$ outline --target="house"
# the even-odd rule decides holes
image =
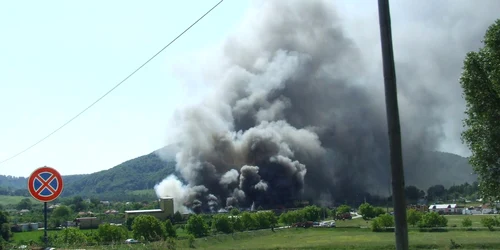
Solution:
[[[100,223],[100,220],[96,217],[83,217],[79,218],[76,218],[74,221],[76,225],[77,226],[81,229],[97,229]]]
[[[107,210],[106,209],[105,214],[118,214],[118,211],[114,210]]]
[[[449,214],[461,213],[462,211],[457,206],[457,204],[435,204],[429,206],[429,211],[431,212],[435,212]]]
[[[127,220],[136,216],[145,214],[147,215],[151,215],[163,221],[170,217],[174,215],[174,207],[173,198],[171,197],[163,197],[159,199],[160,207],[160,209],[138,210],[133,210],[125,211],[126,217]]]
[[[56,205],[52,205],[47,208],[50,210],[54,209],[60,206],[59,204],[54,204]]]
[[[31,211],[27,209],[23,209],[19,211],[19,215],[20,213],[21,215],[25,213],[29,213]]]
[[[493,214],[497,212],[496,209],[496,205],[491,206],[487,204],[483,204],[481,208],[482,215],[483,214]]]

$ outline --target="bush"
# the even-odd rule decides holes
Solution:
[[[380,207],[377,207],[374,209],[375,217],[377,217],[386,213],[386,210],[384,208]]]
[[[244,226],[241,219],[237,217],[232,217],[232,222],[233,228],[235,231],[239,231],[241,232],[245,230]]]
[[[257,222],[256,222],[254,217],[248,212],[243,212],[240,217],[244,228],[246,230],[252,230],[256,228],[257,226]]]
[[[448,222],[448,220],[442,215],[437,214],[439,213],[434,212],[431,212],[424,214],[421,219],[418,226],[421,228],[429,228],[442,227],[446,227]]]
[[[450,239],[450,244],[449,249],[458,249],[462,247],[462,245],[457,243],[452,239]]]
[[[170,249],[168,250],[172,249],[172,250],[176,249],[176,242],[174,238],[170,237],[168,237],[166,242],[167,244],[167,249]]]
[[[166,220],[165,225],[165,231],[168,237],[176,238],[177,236],[176,228],[175,228],[170,220]]]
[[[256,224],[257,229],[265,229],[269,228],[277,223],[277,219],[275,213],[271,211],[261,211],[263,212],[259,212],[252,214],[252,218],[253,217]]]
[[[228,234],[233,232],[233,226],[230,219],[225,215],[218,215],[213,217],[212,226],[214,232],[220,232]]]
[[[164,238],[165,234],[165,229],[161,222],[155,217],[150,215],[140,215],[135,218],[133,222],[132,227],[133,234],[136,239],[143,239],[147,241],[156,241]]]
[[[321,208],[313,205],[314,206],[307,206],[304,208],[300,210],[303,215],[304,219],[308,221],[318,221],[321,217]]]
[[[407,221],[410,225],[414,226],[418,224],[422,218],[422,212],[418,211],[414,209],[409,209],[407,212]]]
[[[59,233],[54,237],[56,238],[51,241],[55,243],[55,244],[62,245],[60,244],[75,245],[82,245],[87,243],[88,239],[86,235],[81,231],[77,228],[65,228]]]
[[[373,206],[368,203],[364,202],[366,203],[361,204],[358,209],[359,213],[360,214],[361,214],[363,219],[366,220],[367,220],[371,219],[375,217],[375,210]]]
[[[124,227],[111,225],[106,223],[107,224],[103,224],[99,225],[97,232],[98,237],[100,242],[104,242],[108,243],[113,242],[119,242],[126,239],[128,236],[128,232],[126,228]]]
[[[230,214],[234,216],[241,214],[240,213],[239,209],[237,208],[233,208],[230,210]]]
[[[463,219],[461,223],[462,225],[462,227],[470,227],[472,226],[472,222],[470,218],[468,217],[467,217]]]
[[[373,220],[371,226],[371,230],[375,232],[379,232],[382,231],[387,228],[394,227],[394,217],[388,214],[384,214],[379,216]]]
[[[190,248],[194,248],[195,246],[194,247],[195,237],[193,235],[189,235],[188,238],[188,243]]]
[[[481,224],[486,227],[491,231],[494,231],[494,227],[499,226],[500,223],[496,217],[483,217],[481,220]]]
[[[6,242],[7,242],[11,239],[12,235],[11,229],[9,223],[8,224],[7,222],[0,225],[0,238],[1,238]]]
[[[202,216],[198,215],[191,215],[189,218],[185,227],[188,232],[189,233],[195,237],[202,237],[208,235],[209,229],[209,228]]]
[[[337,214],[340,214],[349,213],[351,209],[351,207],[347,205],[343,205],[339,206],[336,210]]]

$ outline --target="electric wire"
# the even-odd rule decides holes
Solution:
[[[51,136],[59,131],[80,116],[100,101],[130,78],[136,73],[140,70],[172,44],[182,36],[200,21],[217,7],[224,1],[221,0],[193,23],[182,32],[156,53],[145,62],[136,69],[103,95],[80,112],[56,129],[47,135],[30,146],[10,157],[0,161],[0,164],[2,164],[12,159],[13,159],[29,150],[47,139]]]

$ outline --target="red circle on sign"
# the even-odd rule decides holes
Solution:
[[[32,196],[34,198],[42,202],[49,202],[54,200],[62,193],[63,187],[63,181],[62,177],[58,171],[50,167],[45,166],[37,169],[32,173],[28,179],[28,190]]]

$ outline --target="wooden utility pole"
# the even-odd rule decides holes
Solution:
[[[383,70],[385,90],[385,94],[387,118],[389,139],[392,180],[393,201],[395,221],[396,250],[408,250],[408,232],[406,216],[406,209],[404,187],[404,176],[402,152],[400,124],[399,117],[396,80],[396,76],[393,51],[391,24],[389,2],[389,0],[378,0],[379,21],[380,29],[383,64]]]

